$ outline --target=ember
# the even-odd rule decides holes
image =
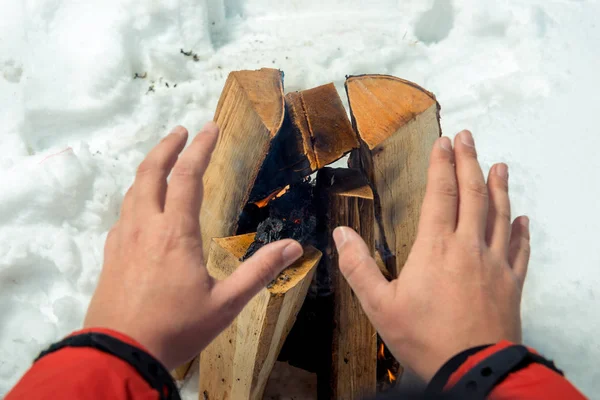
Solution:
[[[312,237],[317,225],[317,220],[314,214],[312,200],[314,188],[309,178],[306,180],[293,186],[289,186],[267,198],[267,203],[262,208],[268,206],[269,212],[269,216],[257,225],[255,240],[248,249],[242,260],[246,260],[262,247],[269,243],[284,239],[290,238],[296,240],[302,244],[308,244]],[[253,203],[257,206],[261,209],[260,203]]]

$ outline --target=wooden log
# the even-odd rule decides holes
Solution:
[[[278,133],[282,126],[285,112],[283,91],[282,72],[272,69],[262,69],[258,71],[239,71],[230,73],[218,104],[214,119],[221,130],[216,147],[203,179],[205,196],[200,214],[201,231],[204,245],[203,250],[207,256],[211,240],[216,237],[228,237],[235,234],[240,214],[248,200],[257,176],[271,145],[271,141]]]
[[[328,371],[331,376],[319,377],[319,399],[360,399],[369,398],[375,394],[377,379],[377,343],[376,332],[344,277],[340,274],[338,256],[332,237],[333,230],[339,226],[349,226],[356,230],[363,238],[373,253],[375,224],[373,194],[364,175],[358,170],[325,168],[320,170],[317,176],[317,191],[325,225],[325,243],[327,250],[323,262],[330,275],[333,294],[333,324],[331,362]]]
[[[292,184],[311,174],[321,168],[339,159],[352,150],[359,147],[359,142],[350,122],[343,104],[334,85],[332,83],[304,91],[288,93],[285,97],[287,115],[280,133],[273,142],[272,148],[260,172],[250,198],[251,202],[259,201],[287,185]]]
[[[316,267],[321,257],[321,253],[311,246],[306,246],[304,256],[282,272],[276,280],[252,299],[230,326],[217,337],[200,355],[200,399],[238,400],[251,399],[261,399],[270,374],[282,345],[293,324],[306,295]],[[208,270],[211,275],[218,279],[225,279],[241,264],[240,260],[254,239],[254,233],[233,237],[214,239],[210,251]]]
[[[236,71],[229,74],[216,109],[214,120],[221,130],[218,141],[203,179],[204,191],[204,198],[200,214],[201,233],[203,241],[203,253],[206,259],[211,241],[214,237],[228,237],[236,234],[240,214],[248,200],[257,176],[271,146],[271,141],[279,132],[284,121],[285,109],[282,75],[281,71],[273,69],[263,69],[256,71]],[[173,376],[178,380],[184,379],[192,363],[187,363],[173,371]]]
[[[434,95],[414,83],[391,76],[375,75],[366,75],[347,78],[346,85],[353,125],[360,137],[361,148],[350,155],[350,166],[362,169],[368,178],[374,193],[376,218],[379,228],[376,233],[376,248],[393,277],[398,275],[407,258],[416,236],[421,204],[424,196],[429,158],[429,154],[434,142],[441,134],[439,118],[440,107]]]

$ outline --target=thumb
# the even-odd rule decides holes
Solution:
[[[216,297],[219,304],[226,304],[228,314],[233,313],[237,315],[250,300],[271,281],[284,269],[300,258],[303,254],[303,248],[298,242],[290,239],[272,243],[265,246],[256,252],[253,256],[243,263],[226,279],[218,283],[213,290],[213,295]]]
[[[333,234],[339,256],[339,267],[346,280],[357,296],[363,308],[371,319],[371,313],[378,311],[380,307],[381,301],[384,297],[383,291],[391,284],[384,277],[380,271],[371,255],[368,247],[364,241],[353,229],[346,227],[337,227]]]

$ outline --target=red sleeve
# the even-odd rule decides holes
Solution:
[[[560,399],[579,400],[585,398],[567,379],[549,368],[537,363],[532,363],[526,367],[511,374],[492,390],[489,396],[490,399],[497,400],[519,399],[536,400],[547,400]],[[487,348],[469,357],[450,377],[444,389],[449,390],[471,369],[486,358],[499,351],[514,344],[505,340],[495,345]],[[535,350],[528,349],[532,352]]]
[[[25,399],[30,400],[79,399],[102,400],[106,399],[125,400],[159,400],[159,394],[139,375],[135,369],[126,362],[114,356],[92,348],[71,348],[61,349],[42,358],[31,367],[10,392],[6,395],[5,400]],[[85,329],[71,335],[93,332],[106,334],[146,351],[139,343],[124,335],[108,329]]]

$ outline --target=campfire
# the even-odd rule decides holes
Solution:
[[[284,95],[282,72],[270,68],[257,71],[237,71],[230,74],[217,107],[215,120],[221,128],[221,134],[204,179],[205,196],[200,218],[208,271],[217,279],[226,278],[247,258],[272,241],[287,238],[298,240],[305,248],[304,256],[284,271],[248,304],[232,324],[204,350],[197,360],[200,370],[199,399],[261,399],[274,366],[283,362],[317,376],[315,399],[356,399],[391,390],[401,381],[403,369],[387,348],[365,315],[352,291],[340,273],[332,232],[339,225],[351,226],[364,238],[384,275],[392,280],[400,271],[414,240],[425,186],[429,149],[440,135],[439,106],[432,94],[410,82],[390,76],[372,75],[348,77],[346,87],[351,113],[351,121],[333,84]],[[348,154],[348,168],[331,168],[327,166]],[[188,364],[174,372],[177,379],[183,379],[189,369]]]

